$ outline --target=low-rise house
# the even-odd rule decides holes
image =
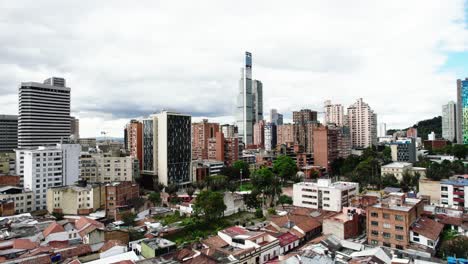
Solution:
[[[224,216],[228,216],[237,213],[241,210],[245,210],[246,208],[244,202],[244,200],[242,194],[235,192],[234,193],[230,192],[224,192],[224,196],[223,199],[225,206],[226,204],[226,209],[224,212]],[[196,197],[189,202],[182,203],[179,207],[180,212],[187,215],[192,215],[194,212],[194,202],[195,204]]]
[[[114,240],[109,240],[105,242],[105,243],[99,251],[100,252],[99,257],[101,259],[116,255],[118,255],[124,253],[128,251],[128,246],[120,241]]]
[[[364,218],[363,215],[365,212],[364,210],[356,208],[343,208],[342,212],[335,215],[327,218],[323,220],[323,234],[331,234],[341,239],[346,239],[358,236],[361,232],[360,227],[362,222]]]
[[[465,194],[468,194],[468,176],[463,176],[452,178],[454,179],[442,180],[440,183],[440,188],[441,192],[440,203],[445,206],[463,209],[468,209],[468,202],[465,202]]]
[[[154,258],[161,255],[169,253],[175,250],[176,250],[176,244],[173,242],[163,238],[152,238],[154,239],[149,239],[141,241],[141,255],[146,258]]]
[[[82,239],[83,244],[87,244],[91,246],[93,253],[99,249],[104,245],[105,239],[105,230],[104,224],[89,218],[85,217],[81,217],[75,222],[75,226],[78,231],[79,235]]]
[[[2,186],[0,189],[0,199],[13,199],[14,203],[15,213],[18,214],[34,211],[34,196],[32,191],[30,190],[15,186]]]
[[[47,244],[52,241],[61,241],[78,240],[81,238],[76,229],[71,229],[67,230],[60,224],[56,222],[52,222],[42,233],[44,238],[45,244]]]
[[[435,250],[439,242],[439,238],[442,231],[443,231],[444,225],[426,217],[423,217],[411,225],[410,232],[410,242],[417,244],[422,246],[422,248],[430,252],[435,253]]]
[[[15,214],[15,202],[14,200],[10,198],[5,198],[7,199],[0,199],[0,216],[10,216]]]
[[[276,238],[279,240],[280,250],[280,255],[283,255],[294,249],[299,246],[300,240],[300,238],[292,233],[288,232],[286,232],[281,234]]]
[[[280,216],[272,216],[270,219],[269,230],[275,230],[278,232],[290,232],[295,235],[300,239],[300,243],[306,242],[318,236],[322,233],[322,223],[321,223],[313,217],[307,215],[291,214]]]
[[[422,178],[426,176],[426,169],[421,167],[413,167],[413,164],[408,162],[394,162],[392,163],[382,166],[381,167],[381,176],[383,176],[386,174],[392,174],[400,181],[401,181],[404,173],[406,171],[413,175],[418,172]]]

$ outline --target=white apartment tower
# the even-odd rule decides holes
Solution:
[[[378,128],[378,135],[376,136],[381,137],[385,137],[387,132],[386,125],[386,123],[379,123]]]
[[[338,126],[343,126],[345,125],[344,114],[344,109],[342,105],[340,104],[332,104],[330,100],[326,100],[324,104],[325,120],[325,124],[329,124],[332,123],[337,125]]]
[[[53,145],[68,140],[71,132],[70,103],[70,88],[66,87],[65,79],[53,77],[44,81],[44,83],[28,82],[23,82],[19,87],[19,105],[18,128],[18,148],[28,148],[47,145]]]
[[[79,168],[79,161],[81,146],[78,144],[58,144],[55,146],[41,146],[37,148],[17,150],[17,157],[19,156],[17,163],[22,163],[21,169],[24,174],[24,188],[32,190],[35,195],[35,210],[46,209],[47,189],[54,187],[74,184],[79,178],[80,171]]]
[[[368,104],[363,101],[361,97],[355,103],[348,107],[347,112],[347,122],[350,128],[351,142],[353,148],[366,148],[377,144],[377,115],[373,111]]]
[[[442,137],[447,140],[449,140],[453,142],[456,138],[456,114],[457,106],[455,102],[450,100],[447,104],[442,106]]]

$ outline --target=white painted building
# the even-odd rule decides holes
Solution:
[[[418,244],[430,249],[435,250],[438,244],[440,239],[440,235],[444,227],[444,225],[440,223],[426,217],[422,217],[416,222],[411,225],[410,232],[410,242]]]
[[[343,206],[348,206],[352,198],[356,196],[359,191],[359,183],[351,182],[332,182],[331,179],[318,179],[317,183],[313,182],[301,182],[293,185],[293,205],[295,206],[339,212],[342,210]]]
[[[32,190],[35,195],[35,206],[34,210],[46,209],[47,188],[55,187],[73,183],[79,179],[79,151],[76,150],[80,147],[78,144],[57,144],[57,146],[45,147],[42,146],[34,149],[21,150],[17,150],[17,155],[21,158],[17,161],[19,164],[19,170],[23,172],[24,188]]]
[[[463,179],[453,179],[443,180],[440,182],[441,194],[440,201],[441,205],[449,207],[457,207],[461,209],[468,209],[468,202],[465,201],[465,194],[468,194],[468,178]]]
[[[348,107],[347,112],[347,123],[350,129],[352,148],[366,148],[373,145],[377,145],[377,115],[370,107],[367,103],[363,102],[362,98],[360,98],[352,105]]]
[[[456,103],[453,101],[449,101],[448,103],[442,106],[442,137],[447,140],[449,140],[453,142],[456,138]]]
[[[426,173],[426,169],[421,167],[413,167],[412,163],[406,162],[394,162],[389,164],[388,164],[381,167],[381,176],[383,176],[386,174],[393,174],[400,182],[402,179],[403,174],[406,170],[407,171],[413,175],[417,172],[418,173],[419,173],[421,177],[425,177]]]

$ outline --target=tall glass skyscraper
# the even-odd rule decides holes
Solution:
[[[260,81],[252,79],[252,54],[249,52],[245,52],[245,67],[241,69],[241,77],[239,83],[239,90],[237,98],[236,120],[239,136],[241,138],[245,145],[249,145],[253,144],[253,125],[257,122],[263,119],[263,86]]]
[[[456,117],[457,123],[457,131],[456,135],[457,139],[457,143],[468,144],[468,77],[464,80],[457,80],[457,113]]]

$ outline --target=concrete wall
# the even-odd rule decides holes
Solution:
[[[423,195],[431,197],[430,198],[430,204],[439,204],[441,195],[440,182],[441,181],[433,181],[426,179],[420,179],[419,182],[419,195]]]

